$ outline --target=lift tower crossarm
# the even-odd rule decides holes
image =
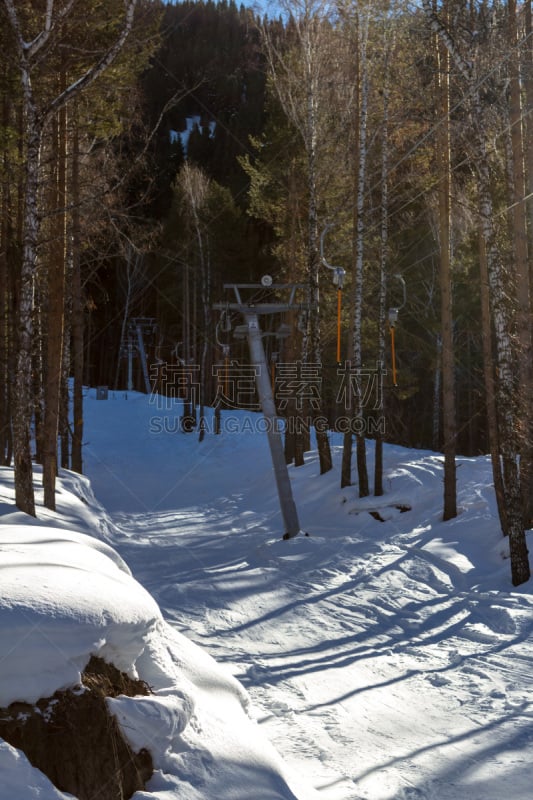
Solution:
[[[311,306],[308,302],[296,302],[296,290],[304,290],[308,291],[309,287],[305,284],[283,284],[271,283],[266,288],[264,284],[248,283],[225,283],[222,287],[226,290],[233,290],[235,298],[235,302],[217,303],[213,305],[214,309],[219,310],[226,310],[244,313],[247,309],[257,314],[266,314],[281,313],[292,310],[309,310]],[[253,298],[247,301],[242,298],[241,290],[265,290],[265,288],[272,290],[289,292],[289,299],[285,302],[253,302]]]

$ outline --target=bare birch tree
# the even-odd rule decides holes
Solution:
[[[325,0],[283,0],[284,9],[292,15],[289,25],[289,34],[293,39],[293,46],[286,47],[284,43],[275,41],[268,27],[263,27],[263,38],[273,83],[284,112],[301,136],[307,158],[307,280],[312,308],[307,319],[307,328],[303,342],[303,361],[320,365],[322,361],[322,350],[320,320],[320,289],[319,214],[320,130],[320,121],[326,110],[322,107],[324,85],[331,79],[330,72],[331,63],[328,54],[325,35],[327,15],[331,9],[331,4]],[[332,468],[332,460],[328,437],[322,424],[315,429],[320,462],[320,472],[325,473]],[[321,409],[315,409],[316,416],[322,416]]]
[[[532,345],[532,328],[531,283],[528,250],[524,137],[523,132],[524,123],[520,68],[520,47],[519,43],[516,0],[508,0],[507,6],[509,58],[510,97],[509,118],[510,125],[512,190],[510,199],[513,252],[516,278],[518,355],[520,382],[520,397],[521,413],[519,422],[521,443],[520,475],[524,512],[524,525],[529,529],[533,524],[533,371],[531,359]]]
[[[457,516],[456,465],[456,431],[455,376],[452,297],[451,258],[451,143],[450,118],[450,54],[440,38],[436,37],[437,74],[436,79],[437,112],[439,119],[437,133],[436,151],[438,167],[438,199],[440,272],[442,364],[442,401],[444,469],[444,495],[443,520],[448,520]]]
[[[356,435],[356,454],[359,490],[359,497],[365,497],[370,493],[366,457],[366,447],[364,431],[364,413],[361,390],[361,379],[363,364],[362,335],[364,276],[365,223],[364,219],[365,191],[367,167],[368,111],[370,84],[368,53],[369,15],[364,9],[360,15],[357,11],[356,22],[357,37],[356,35],[358,73],[359,99],[357,115],[359,124],[356,129],[355,190],[353,248],[354,274],[353,303],[353,321],[351,351],[353,368],[356,378],[354,384],[354,415]],[[345,448],[348,443],[345,436]]]
[[[378,298],[378,346],[377,359],[379,372],[378,376],[379,410],[383,415],[385,409],[384,402],[383,381],[386,347],[387,307],[386,309],[390,249],[389,234],[389,218],[390,142],[389,129],[391,78],[391,63],[394,51],[395,40],[394,33],[385,44],[383,74],[381,140],[380,209],[379,281]],[[375,440],[374,489],[374,496],[383,496],[383,435],[379,424]]]
[[[31,452],[30,444],[32,412],[31,361],[33,334],[33,322],[34,284],[40,223],[38,204],[41,150],[45,128],[53,117],[75,97],[94,82],[115,60],[122,50],[133,27],[137,0],[126,0],[121,27],[113,42],[96,61],[54,96],[43,99],[35,86],[38,81],[37,69],[41,70],[58,37],[63,22],[77,10],[75,0],[47,1],[42,14],[35,12],[29,20],[21,15],[14,0],[3,0],[6,18],[11,30],[16,61],[23,95],[22,107],[25,159],[24,212],[22,230],[23,251],[21,268],[17,331],[17,360],[13,398],[13,431],[15,478],[15,502],[20,509],[31,515],[35,515]]]
[[[209,332],[211,315],[210,304],[210,283],[209,244],[201,218],[201,212],[207,201],[209,190],[209,179],[199,167],[187,162],[182,167],[177,177],[177,184],[182,191],[187,217],[189,218],[195,242],[195,251],[200,274],[200,290],[203,320],[203,339],[200,360],[201,386],[200,409],[200,442],[205,436],[204,404],[207,387],[207,369],[209,346]],[[184,268],[188,270],[189,264]]]
[[[466,86],[470,102],[470,110],[477,175],[480,228],[485,244],[489,287],[497,364],[496,402],[499,416],[500,440],[505,511],[510,548],[512,583],[519,586],[530,578],[530,568],[523,519],[519,467],[518,416],[514,376],[515,354],[512,332],[512,311],[509,307],[504,264],[499,249],[496,236],[491,188],[491,171],[488,153],[487,132],[480,93],[480,80],[470,51],[468,60],[462,53],[451,32],[432,7],[431,0],[423,0],[422,4],[432,31],[443,41]]]

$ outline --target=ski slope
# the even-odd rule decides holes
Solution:
[[[179,720],[169,740],[137,722],[139,740],[152,736],[161,766],[146,797],[240,800],[408,800],[500,800],[509,793],[516,800],[531,800],[533,717],[532,585],[512,588],[507,547],[499,532],[488,458],[458,459],[458,518],[441,522],[443,468],[439,454],[390,446],[385,448],[385,496],[359,500],[356,486],[339,490],[340,442],[332,439],[336,469],[320,477],[316,453],[311,452],[304,467],[289,470],[304,535],[285,541],[266,439],[252,414],[233,412],[222,436],[209,432],[201,444],[195,434],[179,433],[179,403],[163,409],[142,394],[111,393],[103,402],[89,389],[85,402],[85,466],[88,479],[63,473],[57,513],[42,510],[34,527],[49,526],[91,535],[96,559],[108,558],[120,581],[132,581],[132,605],[144,608],[138,634],[144,656],[122,653],[129,669],[156,677],[154,663],[164,664],[156,683],[162,695],[170,680],[176,691],[158,718]],[[10,525],[28,524],[28,519],[13,509],[9,470],[1,470],[0,543]],[[140,714],[129,699],[117,713],[127,726]],[[8,752],[0,767],[12,776],[13,753]],[[0,661],[0,690],[6,684]],[[372,470],[372,443],[368,443],[369,465]],[[110,606],[125,608],[116,598]]]

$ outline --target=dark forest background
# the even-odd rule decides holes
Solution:
[[[533,512],[533,407],[531,258],[533,235],[533,43],[531,1],[446,0],[442,2],[279,0],[280,18],[262,18],[231,0],[172,3],[124,0],[55,3],[49,15],[44,2],[1,0],[0,11],[0,465],[14,464],[17,506],[34,514],[32,463],[42,463],[46,505],[53,507],[57,467],[83,468],[83,396],[88,387],[180,394],[188,403],[191,433],[202,420],[193,405],[232,408],[232,398],[221,398],[221,373],[250,363],[245,339],[233,336],[241,315],[223,308],[230,298],[224,283],[259,284],[265,274],[276,284],[303,284],[312,307],[262,318],[266,356],[275,381],[277,365],[302,365],[320,380],[314,413],[334,429],[340,415],[356,425],[345,438],[342,483],[352,483],[351,448],[356,440],[359,492],[368,494],[363,433],[376,439],[376,454],[385,440],[445,453],[445,519],[455,515],[455,456],[491,452],[502,528],[520,537]],[[327,431],[316,426],[321,472],[332,467]],[[300,464],[307,443],[306,431],[287,449],[287,460]],[[252,299],[282,301],[282,291],[258,288]],[[352,380],[349,406],[338,394],[345,379]],[[190,395],[191,374],[198,375],[199,395]],[[296,388],[290,414],[302,411]]]

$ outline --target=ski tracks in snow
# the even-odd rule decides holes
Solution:
[[[510,768],[523,772],[524,793],[515,800],[530,797],[527,749],[532,742],[532,612],[524,595],[480,584],[468,553],[457,550],[452,526],[444,526],[434,511],[442,475],[437,457],[428,457],[427,462],[405,463],[393,474],[383,510],[408,500],[413,510],[400,514],[383,512],[384,523],[367,513],[377,504],[348,499],[341,523],[286,542],[273,538],[268,517],[252,511],[253,499],[245,493],[208,508],[199,506],[160,513],[115,514],[109,526],[115,545],[141,583],[154,594],[168,620],[203,647],[243,683],[252,698],[253,714],[289,765],[309,777],[324,800],[458,800],[501,800],[505,793],[505,775]],[[481,489],[470,482],[463,502],[477,501],[480,515],[487,509]]]

